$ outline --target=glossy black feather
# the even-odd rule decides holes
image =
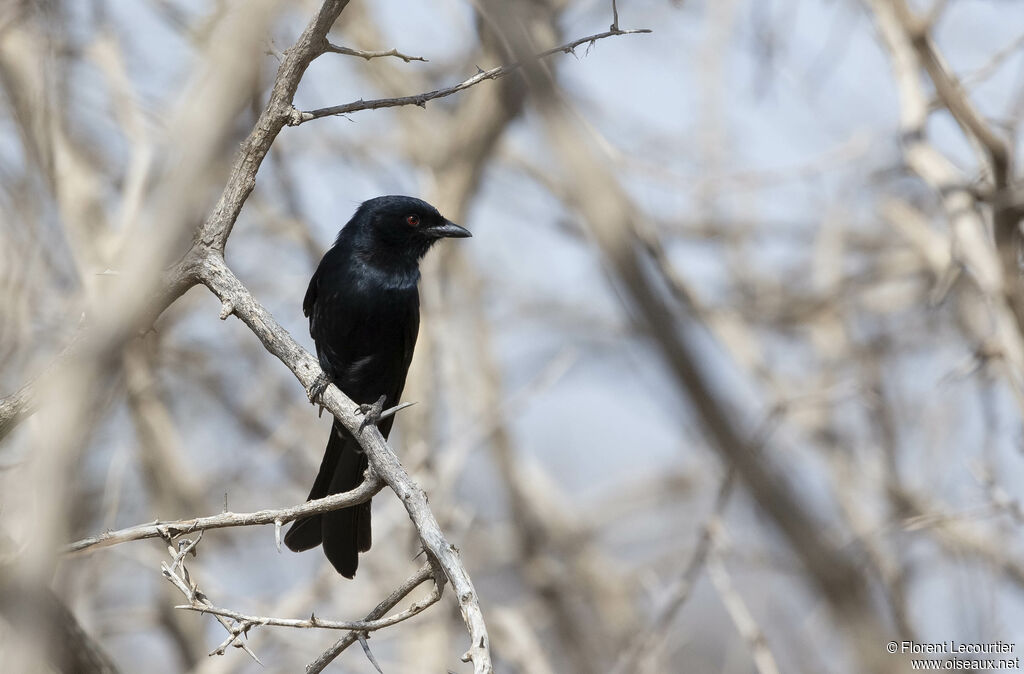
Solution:
[[[418,263],[432,243],[440,238],[469,236],[468,232],[447,221],[428,203],[409,197],[388,196],[364,202],[324,256],[310,282],[303,304],[321,367],[330,380],[358,404],[370,404],[385,396],[385,409],[399,402],[413,353],[419,328]],[[358,566],[358,555],[371,547],[370,502],[356,506],[295,521],[284,538],[291,550],[300,551],[322,544],[329,560],[340,574],[352,578]],[[352,436],[335,421],[309,500],[350,490],[360,484],[368,462]],[[394,418],[387,418],[378,425],[386,439]]]

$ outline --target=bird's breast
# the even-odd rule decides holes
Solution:
[[[340,291],[318,298],[315,317],[311,324],[311,333],[335,383],[352,399],[360,403],[372,403],[382,395],[396,399],[403,387],[418,329],[418,294],[415,287],[402,289],[377,287],[363,292],[364,288],[353,284]]]

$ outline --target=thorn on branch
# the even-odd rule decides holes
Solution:
[[[379,664],[369,648],[368,641],[368,633],[364,632],[360,632],[356,636],[366,656],[379,674],[384,674]]]
[[[425,107],[426,102],[458,93],[476,85],[485,80],[496,80],[518,70],[524,65],[525,61],[506,64],[483,72],[477,65],[477,73],[459,84],[415,95],[366,101],[362,99],[343,105],[327,107],[305,112],[292,112],[287,120],[288,124],[294,126],[315,119],[331,116],[343,115],[362,110],[377,109],[413,105]],[[575,54],[574,49],[579,46],[613,36],[651,33],[651,29],[636,29],[624,30],[617,29],[581,38],[533,55],[531,61],[543,59],[558,53]]]
[[[417,401],[409,401],[396,405],[381,412],[378,418],[378,421],[395,415],[398,412],[415,405]]]
[[[230,299],[225,299],[222,303],[222,307],[219,316],[220,320],[224,320],[234,313],[234,305]]]

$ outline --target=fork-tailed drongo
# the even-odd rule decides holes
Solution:
[[[310,282],[302,305],[325,377],[358,404],[371,404],[384,397],[384,408],[396,405],[403,389],[417,337],[419,321],[419,261],[436,240],[447,237],[470,237],[470,232],[445,219],[433,206],[419,199],[405,196],[384,196],[365,201],[340,232],[333,246],[323,257]],[[371,548],[370,501],[363,504],[297,520],[285,535],[285,543],[293,552],[306,550],[322,544],[327,557],[340,574],[352,579],[358,566],[358,554]],[[335,420],[318,475],[307,498],[314,499],[350,490],[360,485],[368,461],[354,438],[342,425]],[[380,421],[379,429],[386,439],[391,428],[393,416]]]

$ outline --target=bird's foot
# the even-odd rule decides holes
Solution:
[[[360,425],[359,430],[360,434],[367,425],[376,425],[380,419],[386,399],[386,395],[381,395],[375,403],[371,404],[359,404],[359,412],[365,416]]]
[[[307,389],[307,396],[309,401],[313,404],[318,405],[319,409],[319,414],[321,417],[324,408],[322,401],[322,396],[328,385],[332,383],[330,377],[325,374],[321,373]]]

